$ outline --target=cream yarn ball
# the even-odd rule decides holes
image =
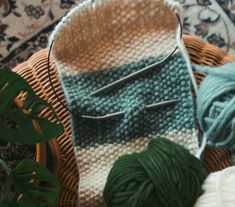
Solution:
[[[235,166],[224,169],[224,170],[213,173],[210,174],[204,182],[204,183],[202,187],[204,192],[198,199],[194,207],[235,207]]]

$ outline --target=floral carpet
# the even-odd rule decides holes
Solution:
[[[235,54],[235,0],[177,0],[183,5],[184,11],[184,33],[195,35],[208,42],[222,48],[227,51],[231,53]]]
[[[36,0],[32,1],[22,0],[0,0],[0,67],[5,67],[12,68],[29,57],[34,53],[42,48],[47,47],[47,41],[49,35],[59,20],[75,5],[83,1],[84,0]],[[175,0],[182,4],[184,9],[184,33],[188,34],[195,35],[204,40],[220,47],[231,53],[235,54],[235,0]]]

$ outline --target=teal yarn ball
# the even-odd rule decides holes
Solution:
[[[188,150],[177,144],[165,138],[157,138],[151,140],[146,151],[122,156],[114,164],[107,179],[103,194],[105,202],[107,207],[192,207],[202,192],[201,186],[207,175],[200,160],[190,154]]]
[[[213,68],[209,67],[204,67],[196,66],[196,68],[199,72],[203,72],[209,74],[202,82],[200,86],[198,95],[197,100],[197,113],[198,121],[201,127],[207,136],[207,144],[214,147],[218,147],[225,148],[233,150],[235,149],[235,63],[231,63],[222,66]]]

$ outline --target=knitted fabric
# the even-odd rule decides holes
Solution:
[[[153,135],[166,137],[186,147],[192,154],[196,154],[198,150],[198,142],[195,134],[193,101],[191,93],[191,87],[190,76],[185,57],[187,55],[179,50],[172,56],[170,60],[152,70],[99,95],[90,96],[91,93],[104,86],[143,68],[161,59],[168,54],[176,45],[176,27],[177,21],[175,12],[181,16],[178,4],[157,0],[98,0],[94,3],[88,1],[74,9],[59,23],[51,37],[54,42],[52,50],[56,63],[69,108],[73,113],[71,117],[73,132],[73,138],[80,176],[79,189],[79,201],[80,207],[97,207],[103,206],[102,192],[109,172],[115,160],[123,154],[142,151],[147,145]],[[176,104],[147,110],[144,106],[173,99],[179,100]],[[124,112],[124,116],[117,116],[99,120],[93,120],[82,117],[82,115],[95,116],[103,116],[117,112]],[[184,48],[179,40],[180,48]],[[179,32],[177,38],[179,39]]]

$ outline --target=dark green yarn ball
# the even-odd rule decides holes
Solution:
[[[207,175],[200,160],[190,154],[188,150],[177,144],[165,138],[158,138],[150,141],[147,150],[140,153],[136,153],[120,157],[114,164],[109,174],[103,194],[107,207],[192,207],[202,192],[201,186]]]

